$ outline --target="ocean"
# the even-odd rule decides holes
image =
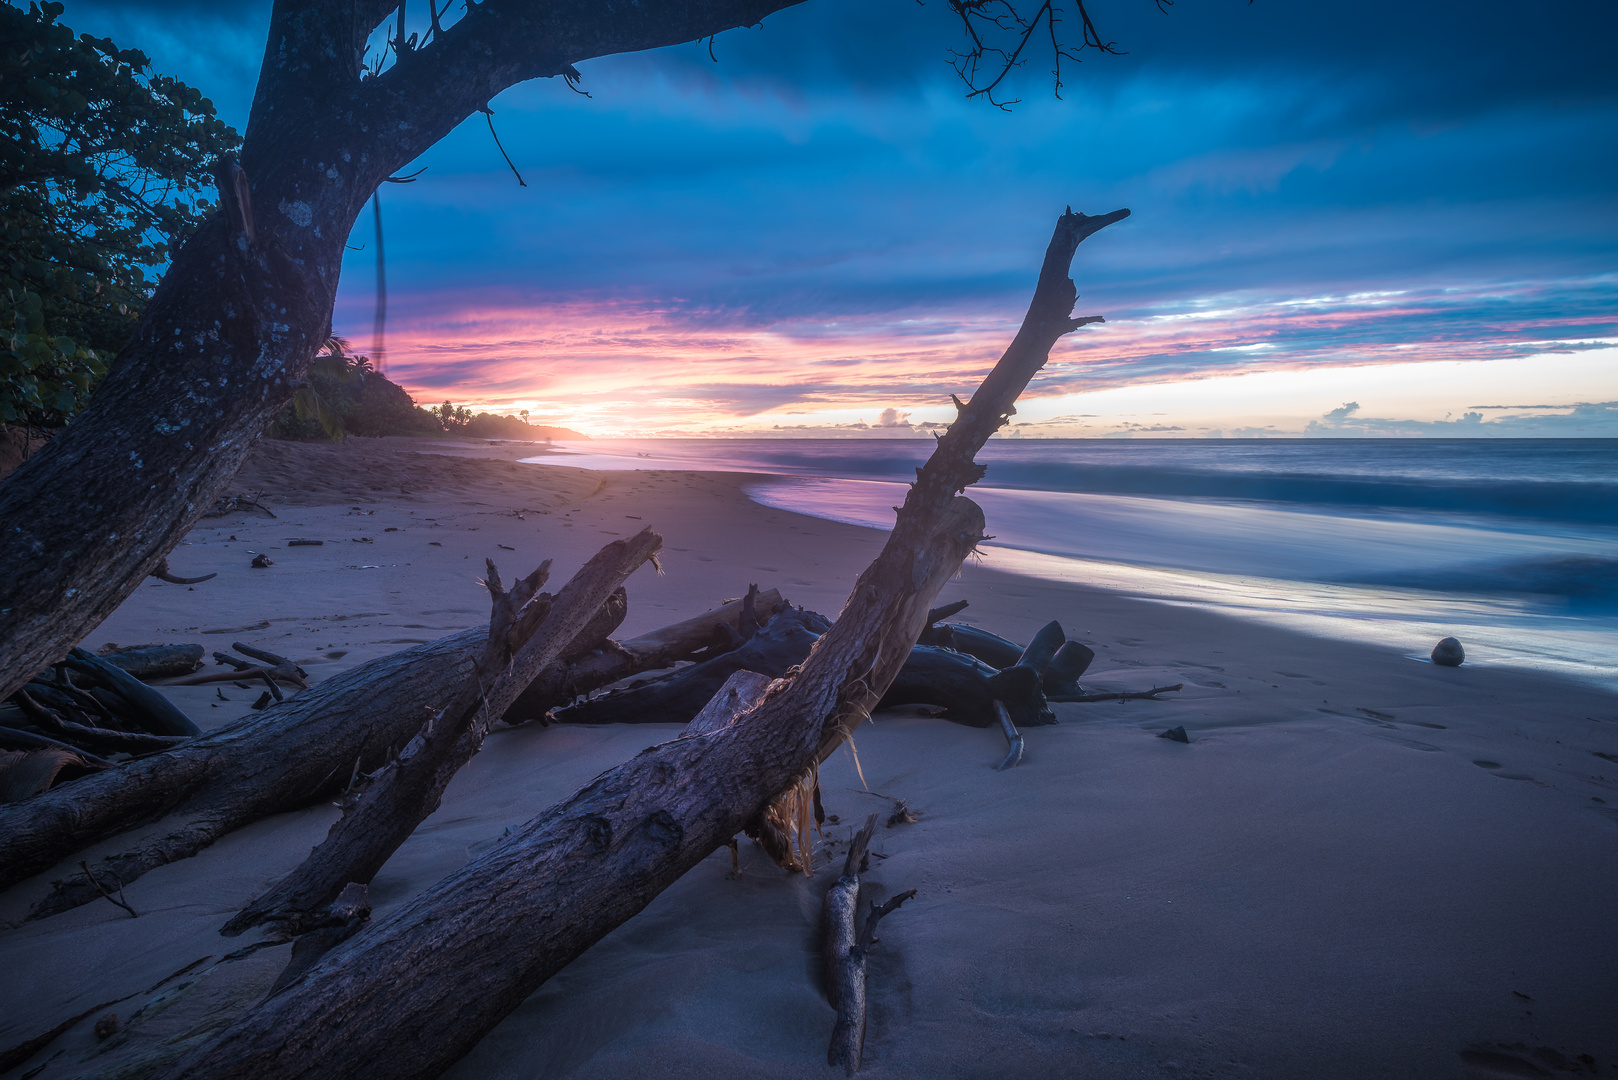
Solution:
[[[1204,607],[1321,636],[1391,645],[1421,661],[1440,637],[1456,636],[1467,648],[1469,663],[1534,668],[1618,686],[1618,440],[1043,440],[995,439],[978,456],[988,475],[967,493],[983,507],[993,539],[984,545],[985,565],[1008,572],[1116,589],[1160,602]],[[690,439],[682,440],[601,440],[564,446],[529,461],[598,469],[729,470],[757,475],[745,490],[759,503],[839,521],[888,529],[906,484],[931,451],[932,439],[807,440]]]

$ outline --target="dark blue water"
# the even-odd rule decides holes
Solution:
[[[990,564],[1041,576],[1098,582],[1176,602],[1198,603],[1295,623],[1317,632],[1383,640],[1397,627],[1414,651],[1433,633],[1466,631],[1482,649],[1473,655],[1618,678],[1618,440],[1236,440],[1132,441],[995,439],[979,456],[989,473],[970,495],[984,507],[997,551]],[[888,527],[907,482],[932,449],[932,440],[663,440],[591,442],[544,460],[587,467],[718,469],[762,474],[750,493],[770,505],[875,527]]]

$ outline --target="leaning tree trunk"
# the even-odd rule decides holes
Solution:
[[[400,0],[276,0],[239,168],[231,161],[220,164],[220,210],[175,255],[137,329],[82,416],[0,487],[0,701],[78,643],[148,576],[232,480],[253,442],[299,387],[315,351],[328,338],[344,243],[353,221],[380,184],[508,87],[526,79],[576,74],[573,64],[595,57],[683,43],[758,21],[798,0],[650,0],[605,11],[596,4],[484,0],[424,47],[402,50],[397,63],[377,77],[362,79],[366,39]]]
[[[883,550],[857,581],[845,608],[795,676],[775,682],[753,708],[722,729],[649,748],[522,826],[505,841],[421,894],[391,916],[336,947],[302,977],[260,1004],[167,1075],[172,1080],[253,1080],[337,1076],[430,1080],[458,1059],[540,985],[737,833],[874,709],[927,622],[930,603],[982,536],[982,511],[957,493],[984,475],[972,457],[1001,424],[1057,339],[1086,322],[1069,317],[1075,295],[1066,270],[1080,240],[1128,214],[1122,211],[1094,219],[1068,213],[1059,220],[1024,327],[919,473]]]
[[[268,815],[295,809],[342,792],[357,774],[377,770],[417,732],[423,708],[443,705],[467,677],[487,638],[487,627],[478,627],[365,663],[269,709],[258,712],[159,755],[135,760],[0,808],[0,890],[47,869],[85,847],[163,816],[163,829],[96,863],[94,877],[131,883],[148,870],[196,854],[227,833]],[[578,643],[602,649],[549,667],[533,682],[556,694],[587,691],[639,672],[667,666],[710,643],[715,624],[737,625],[743,604],[739,601],[621,643],[600,640],[624,616],[615,596],[610,617],[587,628]],[[101,896],[87,874],[68,874],[34,910],[33,917],[50,916]],[[772,589],[764,596],[780,601]]]

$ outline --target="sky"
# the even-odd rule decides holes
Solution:
[[[1090,15],[1125,55],[1085,54],[1054,95],[1047,51],[1009,78],[1010,111],[967,98],[947,59],[961,37],[943,0],[814,0],[706,43],[581,63],[583,97],[555,79],[516,86],[492,102],[500,139],[528,186],[520,186],[478,116],[419,159],[420,179],[381,191],[390,302],[385,370],[426,404],[447,400],[604,436],[734,435],[915,436],[952,417],[949,393],[967,395],[1016,332],[1057,214],[1130,208],[1133,216],[1086,241],[1074,263],[1080,313],[1107,317],[1063,340],[1021,403],[1010,437],[1618,436],[1618,63],[1618,9],[1607,0],[1528,5],[1489,1],[1092,0]],[[261,58],[269,5],[181,0],[67,0],[66,24],[147,51],[156,69],[197,85],[242,130]],[[333,329],[370,351],[376,243],[368,213],[353,229]]]

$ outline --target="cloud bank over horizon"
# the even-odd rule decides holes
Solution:
[[[1455,400],[1389,401],[1370,406],[1401,366],[1465,363],[1477,371],[1530,357],[1606,356],[1609,365],[1541,363],[1537,382],[1560,412],[1480,413],[1476,432],[1563,430],[1618,436],[1610,361],[1618,334],[1618,71],[1605,54],[1618,22],[1610,5],[1582,0],[1527,14],[1508,5],[1286,4],[1187,0],[1163,14],[1147,0],[1093,4],[1104,34],[1129,51],[1064,68],[1062,100],[1054,100],[1044,57],[1016,74],[1014,112],[967,101],[944,58],[957,39],[945,7],[816,0],[715,40],[678,48],[581,64],[586,99],[553,80],[516,87],[493,102],[500,138],[529,186],[520,189],[481,122],[465,124],[416,163],[422,179],[382,190],[390,300],[387,370],[422,399],[532,412],[596,434],[849,433],[880,426],[883,414],[934,424],[1000,353],[1020,319],[1053,219],[1066,204],[1094,213],[1129,205],[1134,216],[1086,242],[1074,264],[1080,312],[1108,318],[1061,343],[1030,395],[1062,408],[1132,387],[1240,385],[1251,376],[1332,369],[1358,380],[1330,404],[1303,397],[1269,410],[1231,399],[1223,417],[1134,418],[1097,433],[1426,434],[1470,411],[1466,378],[1455,379]],[[221,12],[190,0],[69,1],[67,23],[151,52],[158,68],[201,86],[241,128],[256,75],[268,6]],[[334,326],[364,350],[370,338],[374,245],[368,214],[355,226]],[[1051,433],[1094,430],[1044,419],[1029,426]],[[1329,409],[1362,399],[1367,411],[1328,420]]]

